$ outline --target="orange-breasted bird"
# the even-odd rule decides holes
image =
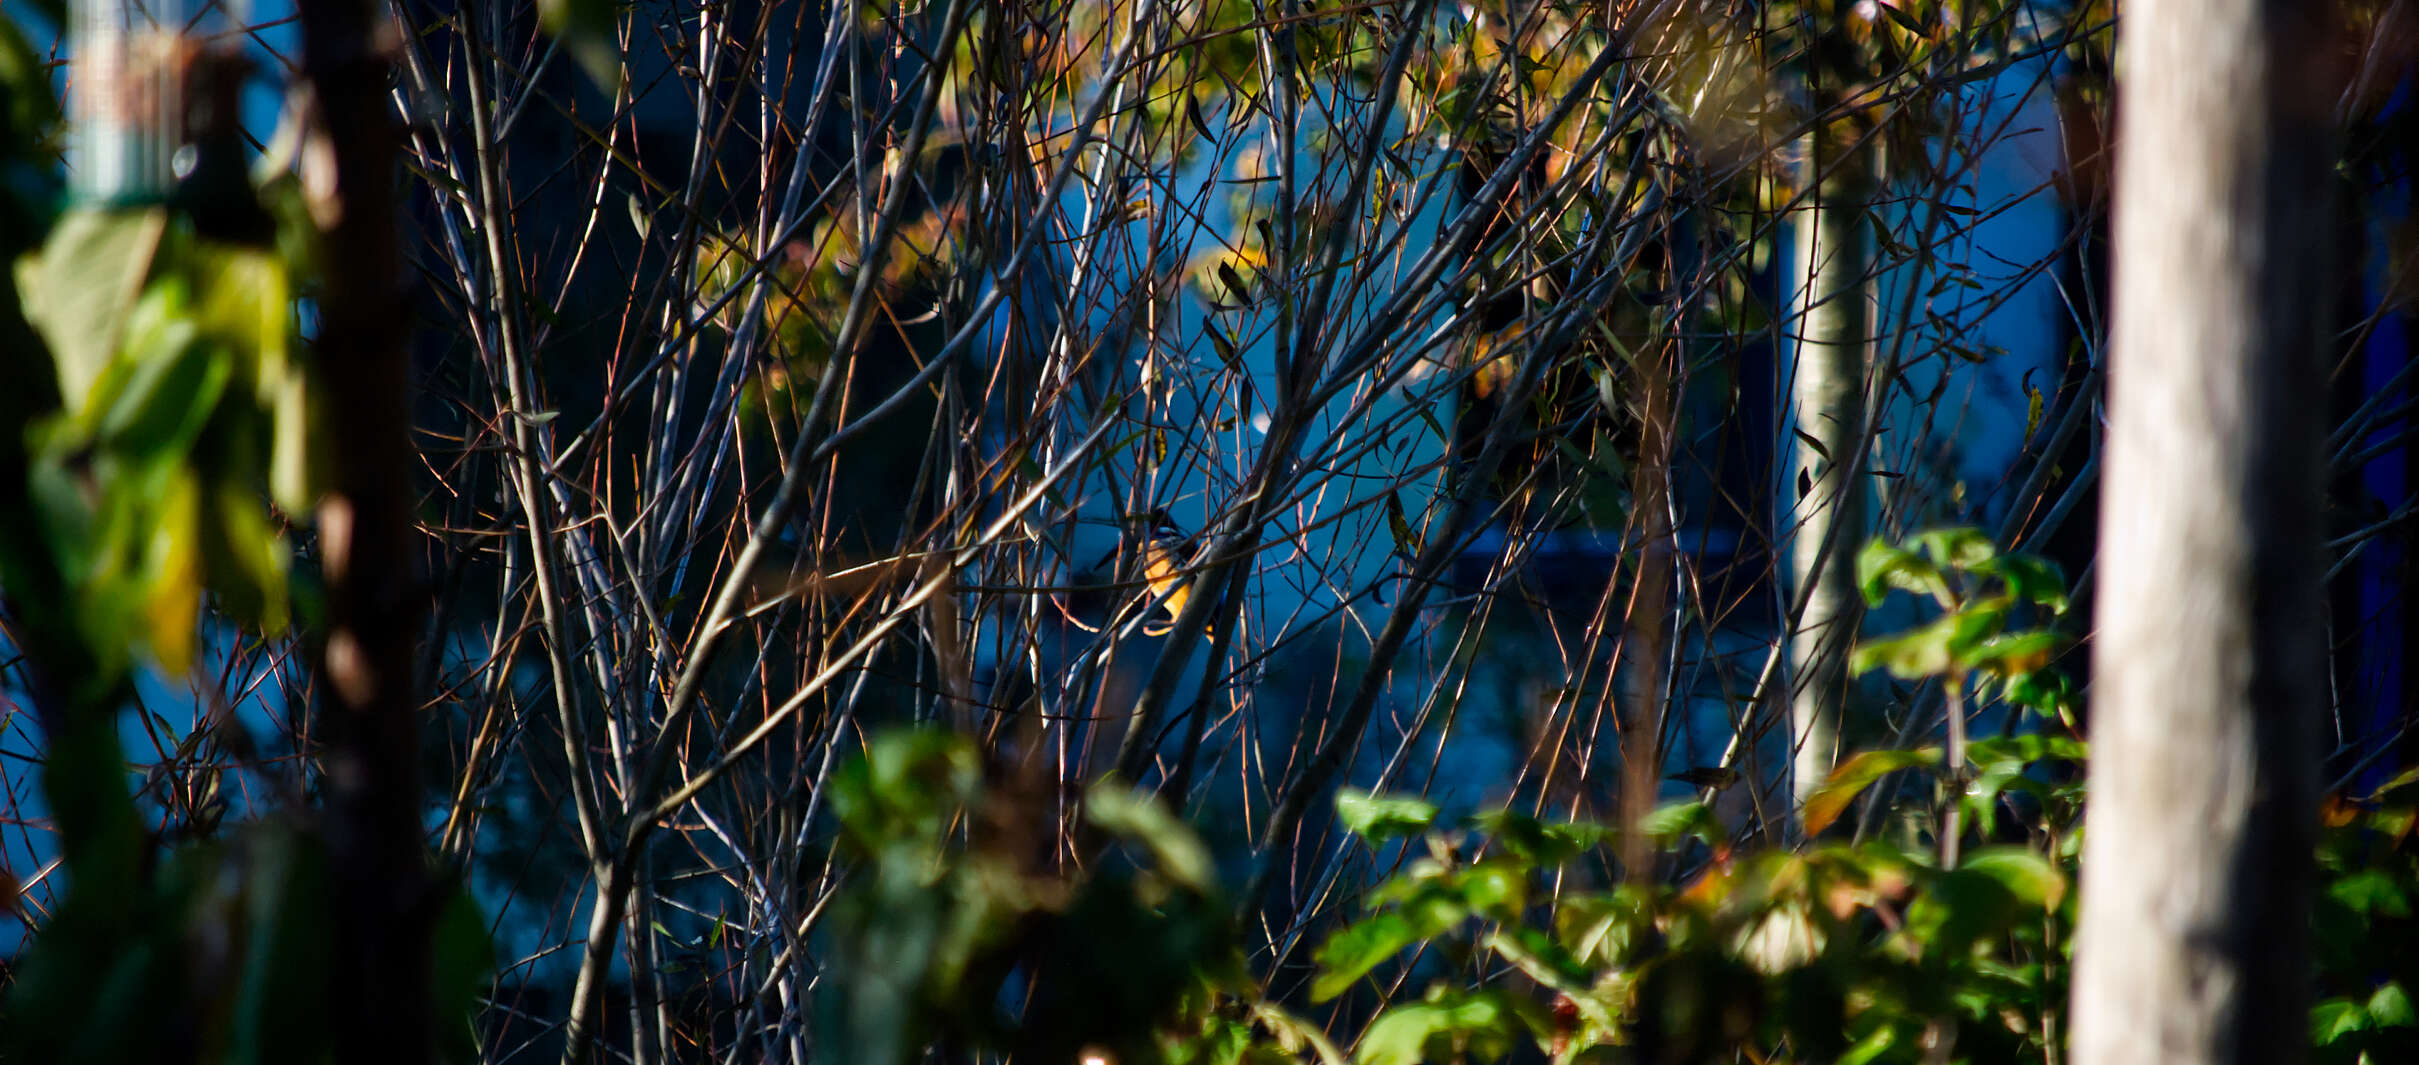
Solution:
[[[1161,506],[1152,508],[1147,523],[1129,525],[1118,545],[1091,566],[1091,572],[1105,574],[1120,556],[1136,557],[1149,599],[1161,601],[1167,617],[1159,622],[1145,622],[1142,632],[1154,636],[1167,634],[1189,600],[1192,579],[1188,569],[1199,549],[1199,536],[1186,533]],[[1101,629],[1078,618],[1063,602],[1058,607],[1069,622],[1086,631],[1097,632]]]
[[[1165,508],[1156,507],[1151,511],[1148,529],[1135,529],[1128,537],[1139,540],[1137,547],[1141,563],[1141,573],[1153,599],[1162,599],[1168,619],[1156,626],[1146,622],[1143,630],[1146,635],[1163,635],[1172,629],[1175,619],[1181,615],[1191,593],[1189,566],[1198,550],[1198,537],[1187,533],[1173,521]]]

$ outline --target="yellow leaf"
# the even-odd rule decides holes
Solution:
[[[163,670],[179,676],[191,668],[204,572],[198,547],[201,500],[200,488],[191,472],[180,468],[171,476],[156,503],[156,520],[144,549],[144,613],[150,647]]]

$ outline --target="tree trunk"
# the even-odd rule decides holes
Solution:
[[[2327,364],[2318,351],[2330,169],[2331,57],[2303,0],[2139,0],[2127,11],[2115,219],[2116,310],[2094,657],[2090,802],[2073,995],[2073,1060],[2079,1065],[2293,1062],[2307,1049],[2306,952],[2324,657],[2317,533],[2320,508],[2317,421]]]
[[[299,5],[303,76],[315,112],[307,184],[321,235],[324,292],[315,358],[324,375],[334,484],[319,513],[329,612],[318,684],[335,927],[329,990],[337,1061],[425,1063],[431,1056],[429,941],[433,918],[420,806],[418,703],[413,681],[413,650],[423,604],[414,564],[413,474],[395,200],[397,128],[388,100],[389,66],[381,6],[366,0],[312,0]]]
[[[1791,465],[1783,491],[1781,542],[1790,543],[1791,596],[1805,604],[1789,636],[1793,806],[1802,806],[1805,796],[1829,774],[1837,752],[1839,723],[1847,692],[1846,663],[1861,608],[1853,570],[1854,553],[1865,531],[1863,487],[1850,478],[1862,440],[1869,321],[1866,279],[1871,267],[1871,239],[1864,215],[1871,184],[1862,149],[1850,145],[1851,136],[1835,128],[1809,137],[1808,171],[1818,183],[1815,200],[1795,218],[1795,277],[1800,285],[1793,317],[1798,326],[1791,390]]]

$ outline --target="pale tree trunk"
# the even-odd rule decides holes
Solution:
[[[2073,995],[2073,1061],[2080,1065],[2264,1063],[2300,1061],[2307,1044],[2307,949],[2323,657],[2318,544],[2321,475],[2316,436],[2327,363],[2319,347],[2330,175],[2331,56],[2310,23],[2323,5],[2297,0],[2136,0],[2125,13],[2114,245],[2115,314],[2094,656],[2088,824]]]
[[[1852,570],[1855,550],[1865,530],[1864,497],[1855,459],[1862,442],[1870,309],[1866,279],[1871,267],[1871,237],[1865,216],[1871,181],[1864,150],[1837,128],[1810,136],[1807,168],[1818,182],[1814,199],[1795,219],[1793,275],[1800,287],[1792,317],[1797,337],[1791,375],[1791,463],[1782,491],[1782,541],[1790,544],[1790,594],[1805,603],[1789,639],[1793,808],[1830,772],[1837,752],[1839,724],[1847,693],[1846,662],[1861,608]]]

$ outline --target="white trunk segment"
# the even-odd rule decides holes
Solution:
[[[2324,658],[2318,549],[2322,474],[2316,442],[2328,362],[2319,343],[2330,181],[2330,51],[2300,23],[2322,4],[2293,0],[2133,0],[2120,30],[2122,79],[2114,220],[2115,312],[2090,713],[2092,752],[2073,998],[2072,1061],[2078,1065],[2292,1063],[2307,1047],[2306,935]]]
[[[1870,187],[1861,160],[1834,146],[1835,136],[1814,134],[1807,167],[1821,178],[1816,203],[1801,210],[1795,220],[1793,276],[1801,281],[1793,315],[1798,335],[1791,376],[1791,468],[1782,489],[1782,541],[1790,544],[1790,592],[1807,598],[1798,623],[1789,633],[1793,808],[1827,777],[1837,757],[1839,722],[1847,695],[1847,662],[1861,608],[1852,566],[1866,529],[1863,485],[1846,479],[1863,441],[1865,374],[1869,351],[1871,236],[1865,216]]]

